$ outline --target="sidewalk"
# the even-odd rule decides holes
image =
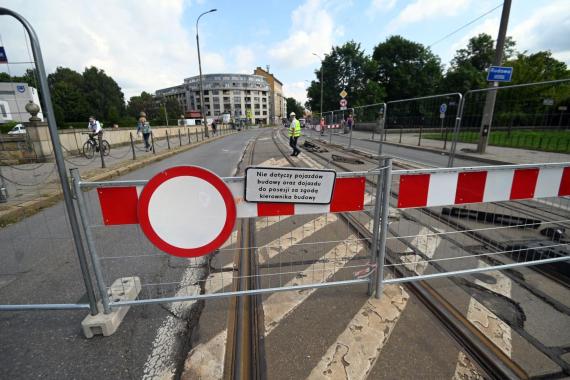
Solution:
[[[472,144],[457,142],[456,157],[481,161],[496,165],[507,164],[530,164],[543,163],[566,162],[570,162],[570,155],[561,153],[557,153],[493,146],[488,146],[485,154],[472,153],[463,149],[475,150],[476,145]],[[386,143],[398,146],[399,145],[409,148],[413,148],[435,152],[441,154],[449,154],[451,146],[451,141],[447,142],[446,150],[443,151],[444,141],[426,139],[422,137],[421,146],[418,147],[419,133],[410,133],[402,135],[402,139],[400,144],[400,135],[397,133],[388,133]],[[372,141],[372,132],[367,132],[353,131],[353,139],[366,140]],[[379,141],[380,135],[374,134],[374,141]]]
[[[8,195],[7,203],[0,203],[0,227],[15,222],[57,202],[61,197],[61,186],[56,165],[52,162],[24,164],[16,165],[0,165],[0,173],[3,178]],[[66,155],[65,159],[66,169],[78,168],[82,179],[101,180],[121,175],[151,163],[222,137],[236,132],[230,130],[218,131],[217,136],[202,140],[202,136],[191,135],[182,135],[182,146],[177,135],[170,139],[170,150],[166,139],[155,140],[155,154],[151,151],[145,152],[143,143],[140,139],[135,142],[135,161],[133,157],[131,145],[112,146],[109,156],[104,157],[106,168],[101,168],[101,158],[99,154],[90,159],[76,155]]]

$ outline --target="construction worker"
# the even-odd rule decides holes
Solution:
[[[297,156],[301,152],[297,145],[297,141],[301,134],[301,128],[300,121],[296,119],[296,115],[293,111],[290,114],[291,121],[289,129],[290,145],[293,149],[291,156]]]

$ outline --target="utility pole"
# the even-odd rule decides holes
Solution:
[[[487,92],[480,130],[480,135],[477,148],[477,153],[485,153],[489,137],[492,124],[495,103],[497,92],[498,91],[495,90]],[[499,31],[496,43],[496,50],[493,65],[499,67],[502,63],[507,29],[511,5],[511,0],[504,0]],[[499,83],[495,81],[490,84],[489,87],[498,87]]]
[[[204,136],[209,137],[206,115],[204,100],[203,89],[203,81],[201,64],[200,49],[199,40],[198,25],[200,18],[206,14],[218,11],[216,9],[212,9],[199,15],[196,22],[196,35],[197,49],[199,66],[200,88],[200,94],[201,110],[205,131]]]

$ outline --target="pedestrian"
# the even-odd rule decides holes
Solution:
[[[300,150],[297,146],[298,138],[300,137],[301,133],[301,128],[299,120],[296,119],[296,114],[293,112],[290,113],[291,121],[289,129],[290,145],[293,149],[293,154],[292,152],[291,156],[298,156],[301,151]]]
[[[216,119],[213,119],[212,124],[211,122],[212,132],[214,136],[216,135],[217,123]]]
[[[325,121],[323,117],[321,117],[320,120],[320,133],[322,137],[324,135],[325,125]]]
[[[149,140],[151,133],[151,129],[150,124],[147,120],[145,116],[140,116],[137,125],[137,133],[140,137],[141,132],[143,137],[145,146],[145,151],[148,152],[151,148],[151,144],[150,146]]]
[[[90,116],[89,119],[88,127],[89,133],[89,140],[93,142],[96,147],[96,151],[99,151],[99,147],[98,142],[95,138],[95,137],[99,138],[99,135],[102,139],[103,131],[102,127],[98,120],[94,116]]]
[[[352,131],[353,126],[354,122],[354,120],[351,114],[350,113],[346,121],[346,125],[349,132]]]

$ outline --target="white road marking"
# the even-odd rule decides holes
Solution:
[[[225,344],[228,331],[224,330],[211,339],[207,342],[199,344],[190,351],[186,360],[184,373],[186,378],[219,379],[223,373],[223,365],[225,350]],[[300,226],[289,233],[274,240],[258,249],[258,263],[262,264],[273,258],[293,245],[328,225],[328,224],[336,221],[337,217],[334,214],[330,215],[323,215]],[[233,282],[233,272],[229,275],[223,272],[218,272],[209,276],[206,282],[206,293],[213,293],[217,292]],[[231,267],[231,263],[226,266]]]
[[[288,282],[284,287],[315,283],[326,282],[350,260],[356,255],[362,246],[358,241],[356,235],[351,235],[344,241],[338,244],[321,257],[321,261],[325,260],[326,264],[323,269],[323,263],[316,263],[309,266],[298,274],[295,278]],[[291,291],[274,293],[263,303],[265,328],[265,336],[269,335],[274,328],[286,317],[292,312],[317,289],[313,288],[299,291]],[[314,280],[316,271],[318,279]]]
[[[512,354],[512,331],[510,327],[487,308],[471,296],[467,314],[467,318],[497,346],[510,358]],[[499,271],[494,272],[486,272],[482,275],[492,277],[493,281],[490,283],[477,279],[475,283],[496,293],[504,296],[510,298],[511,294],[512,284],[511,280]],[[453,379],[461,380],[466,379],[481,379],[483,378],[477,371],[475,366],[467,356],[463,352],[459,352],[458,361]],[[488,267],[488,265],[479,260],[479,267]]]
[[[170,379],[174,376],[177,364],[173,359],[175,355],[174,348],[174,344],[178,336],[186,331],[186,326],[185,315],[192,307],[195,301],[171,303],[170,311],[174,314],[168,316],[157,330],[153,345],[152,350],[147,359],[143,368],[143,380],[158,379]],[[203,272],[199,270],[188,268],[185,272],[179,286],[176,296],[196,295],[200,293],[200,285],[195,285],[203,275]],[[196,260],[196,264],[205,264],[208,260],[204,257]]]
[[[366,379],[371,370],[374,366],[382,350],[407,304],[409,297],[402,286],[385,286],[382,296],[379,300],[373,297],[361,308],[350,322],[347,327],[330,347],[310,374],[309,379],[349,379],[353,380]],[[422,227],[416,236],[410,242],[427,257],[433,257],[441,241],[438,237],[427,235],[433,233],[428,228]],[[418,255],[412,254],[410,260],[413,265],[409,268],[420,274],[425,270],[426,266],[419,263]]]
[[[187,328],[184,320],[187,314],[195,304],[195,301],[186,301],[171,304],[170,309],[173,315],[167,316],[161,325],[157,330],[152,350],[147,359],[143,368],[143,379],[170,379],[174,376],[177,364],[172,360],[175,353],[175,346],[178,336],[183,335]],[[184,273],[180,282],[176,296],[198,295],[201,290],[199,285],[194,285],[203,277],[203,272],[189,267]],[[269,226],[284,219],[283,217],[270,217],[263,219],[259,219],[256,224],[258,229]],[[271,159],[260,164],[260,166],[284,166],[288,164],[285,159],[279,160]],[[235,242],[237,238],[237,231],[233,231],[231,236],[224,244],[221,248],[223,249]],[[207,259],[205,258],[196,259],[196,263],[205,264]],[[233,172],[232,176],[236,175],[238,168],[236,167]],[[227,148],[222,150],[226,152]]]

